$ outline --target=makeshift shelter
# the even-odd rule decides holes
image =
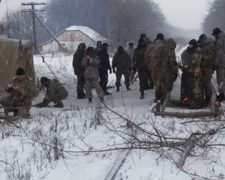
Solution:
[[[35,72],[33,60],[33,45],[32,41],[27,40],[23,40],[7,38],[3,36],[0,36],[0,93],[1,97],[6,95],[5,88],[8,82],[12,81],[13,77],[16,77],[16,70],[20,67],[24,68],[29,78],[31,78],[31,79],[35,86]]]

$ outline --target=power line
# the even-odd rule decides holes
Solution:
[[[43,2],[41,3],[36,3],[32,2],[30,3],[21,3],[22,6],[31,6],[31,9],[25,10],[22,11],[25,12],[31,12],[32,14],[33,30],[33,38],[34,44],[37,48],[36,32],[35,16],[35,12],[46,11],[44,10],[39,10],[35,9],[35,6],[45,5],[47,4]]]

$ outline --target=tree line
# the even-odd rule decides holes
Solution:
[[[122,45],[131,40],[133,41],[137,41],[141,33],[145,33],[152,38],[159,32],[165,19],[159,7],[151,0],[101,0],[50,0],[45,7],[46,11],[42,14],[38,13],[38,16],[42,18],[55,35],[56,34],[68,27],[72,25],[88,26],[107,38],[110,44],[115,46]],[[7,16],[4,17],[5,24],[9,24],[9,33],[11,37],[28,39],[32,38],[32,20],[31,13],[26,13],[19,10],[9,12],[8,23],[7,22]],[[38,43],[45,42],[51,38],[41,25],[36,20],[37,26],[37,39]]]
[[[225,0],[215,0],[209,4],[208,14],[207,15],[203,23],[203,29],[206,34],[210,35],[212,34],[212,30],[217,27],[221,28],[221,29],[225,30],[225,12],[224,14],[225,8]]]

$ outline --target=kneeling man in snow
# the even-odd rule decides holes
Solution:
[[[59,81],[55,79],[51,80],[46,77],[42,77],[41,80],[41,82],[42,86],[47,88],[47,92],[46,96],[43,101],[43,102],[37,105],[39,107],[47,107],[50,102],[51,102],[55,103],[54,107],[57,107],[62,108],[64,106],[62,100],[64,100],[68,97],[68,93],[67,89],[63,86],[63,84],[59,82]]]

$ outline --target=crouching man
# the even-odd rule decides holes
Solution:
[[[63,84],[59,82],[59,81],[55,79],[51,80],[46,77],[42,77],[41,79],[41,83],[44,88],[47,88],[47,92],[46,96],[43,101],[42,103],[37,104],[37,107],[47,107],[49,103],[53,102],[54,103],[55,103],[54,107],[62,108],[64,106],[62,100],[64,100],[68,97],[68,93],[67,89],[63,86]]]
[[[17,69],[16,73],[17,77],[13,79],[13,81],[8,83],[8,84],[5,89],[10,95],[7,97],[2,99],[1,102],[0,102],[5,109],[5,114],[8,114],[8,112],[14,112],[14,116],[18,116],[25,117],[30,116],[29,110],[30,110],[32,103],[32,99],[34,94],[34,90],[35,88],[30,79],[27,77],[24,69],[20,67],[20,68]]]

